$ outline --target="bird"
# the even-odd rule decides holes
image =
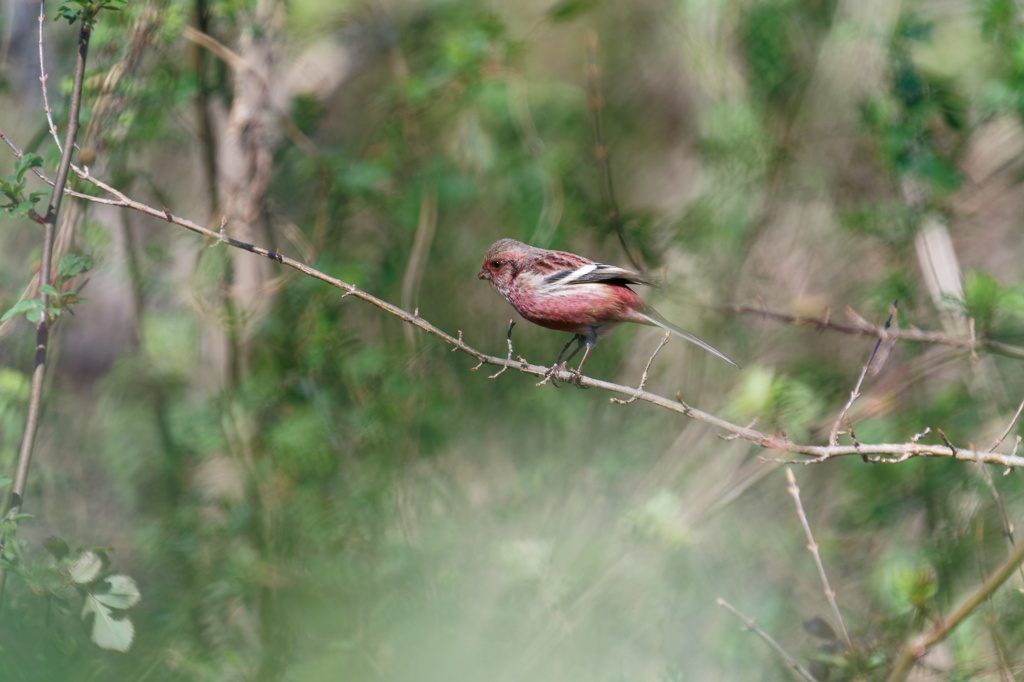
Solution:
[[[545,328],[574,334],[560,352],[547,376],[565,367],[581,349],[586,349],[574,374],[579,382],[586,361],[598,340],[622,323],[629,322],[659,327],[697,345],[738,368],[739,364],[709,344],[672,323],[644,301],[629,285],[654,285],[651,280],[632,270],[600,263],[572,253],[538,248],[507,237],[493,243],[486,252],[478,278],[488,281],[524,319]],[[578,344],[563,364],[561,357],[574,341]]]

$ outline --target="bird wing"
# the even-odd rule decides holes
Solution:
[[[653,285],[652,281],[633,271],[615,266],[598,263],[588,263],[577,268],[560,270],[546,276],[543,281],[548,284],[561,284],[559,285],[593,283]]]

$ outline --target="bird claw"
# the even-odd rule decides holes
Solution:
[[[561,372],[566,372],[572,375],[571,384],[578,388],[584,389],[590,388],[582,385],[583,376],[577,368],[569,369],[567,366],[567,360],[552,366],[545,374],[545,382],[549,380],[556,389],[560,387],[555,375]]]
[[[554,376],[559,372],[566,371],[566,362],[563,362],[554,364],[545,374],[545,381],[550,380],[551,384],[556,388],[559,388],[558,382]]]

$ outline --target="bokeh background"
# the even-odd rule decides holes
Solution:
[[[488,244],[505,236],[629,267],[631,257],[665,284],[644,294],[666,316],[739,360],[742,371],[674,339],[654,361],[647,389],[798,442],[824,443],[876,340],[729,310],[734,304],[843,322],[883,323],[898,299],[898,324],[980,342],[975,352],[942,343],[897,343],[850,412],[860,442],[904,442],[931,426],[962,447],[987,448],[1005,431],[1024,393],[1023,359],[983,347],[984,339],[1023,345],[1024,15],[1011,0],[701,0],[423,1],[132,0],[125,10],[101,13],[91,43],[78,161],[134,198],[301,260],[411,311],[487,353],[503,356],[511,309],[476,273]],[[30,574],[55,565],[44,541],[57,535],[71,548],[110,547],[109,572],[133,576],[143,600],[128,611],[137,635],[127,654],[93,646],[74,589],[55,594],[15,574],[9,578],[0,630],[2,680],[791,680],[787,666],[715,600],[731,602],[823,679],[881,679],[904,638],[946,614],[1010,552],[999,504],[1012,524],[1024,508],[1018,473],[995,470],[939,459],[873,465],[851,458],[795,469],[807,515],[855,647],[844,651],[782,472],[770,453],[648,404],[612,405],[603,391],[535,386],[536,378],[509,371],[494,380],[469,357],[328,285],[136,212],[66,200],[57,249],[94,258],[82,304],[58,323],[25,509],[23,565]],[[10,0],[0,8],[0,131],[56,168],[39,82],[38,3]],[[1019,574],[927,658],[932,679],[1012,679],[1024,662]],[[21,317],[0,326],[0,473],[11,475],[23,427],[35,332]],[[4,216],[0,233],[0,293],[5,311],[33,284],[41,230],[28,220]],[[621,329],[600,344],[586,365],[591,376],[635,386],[661,336],[656,329]],[[43,38],[50,103],[62,131],[76,34],[48,2]],[[565,336],[521,323],[514,330],[515,351],[537,365],[551,363]],[[16,159],[3,149],[0,170],[11,173]]]

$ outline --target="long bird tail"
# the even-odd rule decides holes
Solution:
[[[652,308],[648,307],[641,315],[652,325],[662,328],[675,334],[686,340],[691,342],[731,364],[737,368],[742,369],[740,365],[723,353],[694,335],[684,330],[665,319],[662,315]]]

